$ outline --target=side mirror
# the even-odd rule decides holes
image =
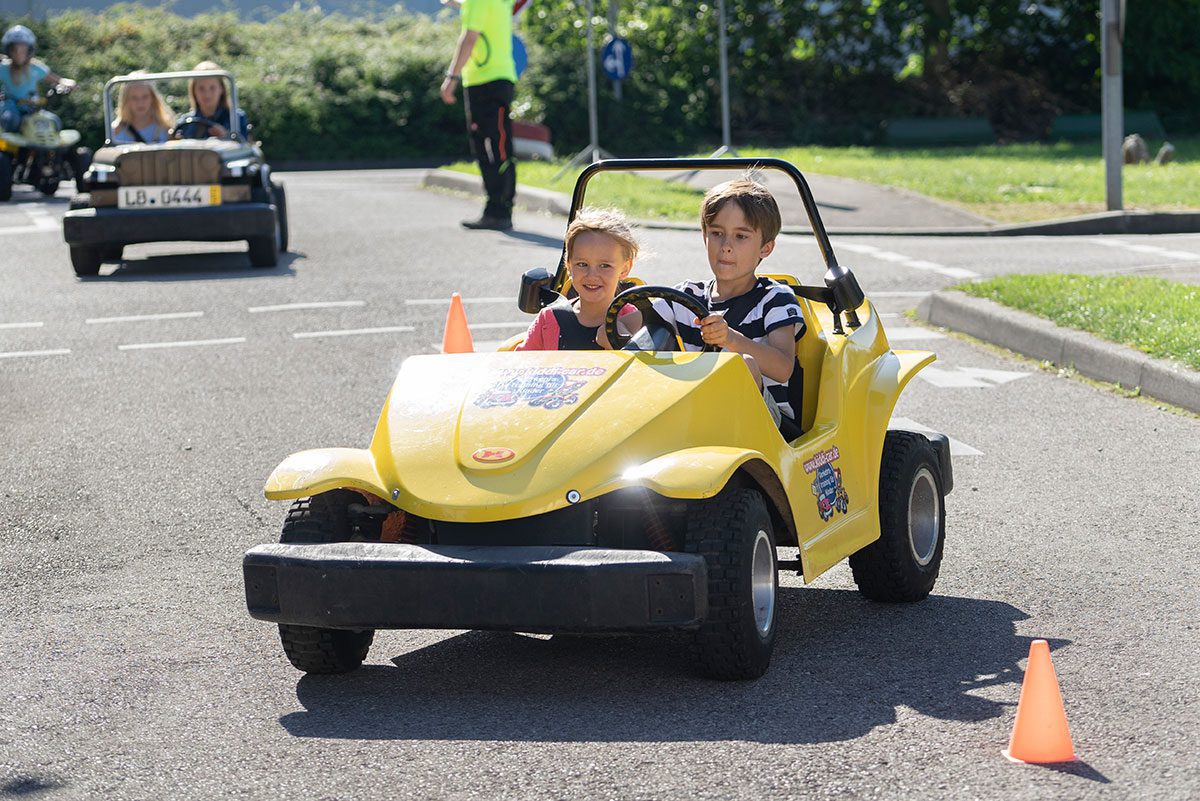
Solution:
[[[522,277],[518,300],[518,306],[520,310],[528,314],[537,314],[543,308],[553,303],[558,299],[559,295],[551,288],[554,282],[555,275],[544,268],[534,268],[525,272]]]

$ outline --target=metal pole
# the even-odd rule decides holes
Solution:
[[[617,37],[617,27],[619,4],[619,0],[609,0],[608,9],[608,24],[610,37],[614,38]],[[612,81],[612,87],[615,99],[619,102],[622,98],[622,81]]]
[[[1105,169],[1107,210],[1123,210],[1123,199],[1122,194],[1123,136],[1122,33],[1122,0],[1102,0],[1102,141]]]
[[[589,105],[589,124],[591,156],[592,163],[599,159],[597,98],[596,75],[593,30],[594,0],[587,0],[586,8],[587,12],[587,27],[586,31],[587,43],[587,58]]]
[[[722,146],[724,152],[732,151],[730,124],[729,92],[728,81],[727,44],[725,0],[719,0],[718,4],[719,24],[719,61],[721,92]]]

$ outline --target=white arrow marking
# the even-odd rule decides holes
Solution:
[[[912,430],[924,433],[942,433],[907,418],[899,418],[893,417],[888,427]],[[951,437],[949,437],[951,456],[980,456],[984,453]]]
[[[917,376],[928,383],[941,388],[992,388],[1030,375],[1030,373],[995,370],[980,368],[946,368],[931,366],[918,371]]]

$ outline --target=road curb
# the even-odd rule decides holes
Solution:
[[[515,200],[515,204],[529,210],[546,212],[563,216],[568,216],[570,208],[570,198],[566,195],[548,190],[518,185]],[[466,192],[482,196],[485,194],[481,177],[448,170],[437,169],[428,171],[423,178],[422,186],[440,188]]]
[[[957,291],[945,290],[931,293],[918,304],[917,315],[930,324],[958,331],[1036,359],[1075,369],[1082,375],[1130,388],[1139,388],[1142,393],[1200,414],[1200,373],[1168,360],[1156,359],[1127,346],[1111,343],[1086,333],[1060,327],[1045,319]]]
[[[1116,211],[1034,222],[977,226],[913,228],[909,227],[828,227],[827,233],[837,236],[912,236],[916,237],[1056,236],[1123,235],[1177,233],[1200,233],[1200,211],[1165,212]],[[565,216],[569,214],[571,199],[569,194],[518,185],[516,203],[528,209]],[[426,172],[423,185],[479,194],[483,194],[482,178],[441,168]],[[661,220],[639,220],[635,222],[641,228],[667,230],[696,230],[698,223]],[[781,231],[786,234],[811,235],[811,230],[806,226],[785,226]]]

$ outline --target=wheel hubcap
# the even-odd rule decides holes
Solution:
[[[759,529],[755,538],[752,559],[752,598],[756,627],[760,635],[765,637],[769,632],[773,624],[775,600],[775,559],[774,548],[767,533]]]
[[[928,468],[922,467],[915,476],[911,487],[908,505],[908,530],[911,553],[918,565],[925,567],[933,560],[938,544],[941,510],[934,477]]]

